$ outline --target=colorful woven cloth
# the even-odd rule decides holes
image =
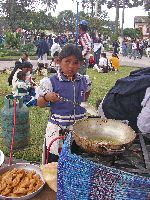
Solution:
[[[101,164],[97,164],[91,161],[81,158],[81,157],[71,153],[71,144],[72,138],[71,134],[69,134],[63,146],[62,152],[59,159],[58,170],[58,184],[57,199],[60,200],[150,200],[150,178],[148,178],[129,173],[120,170],[105,166]]]

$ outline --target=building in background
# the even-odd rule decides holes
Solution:
[[[134,19],[134,28],[140,29],[142,31],[143,35],[143,39],[149,39],[150,37],[150,26],[148,22],[148,16],[135,16]]]

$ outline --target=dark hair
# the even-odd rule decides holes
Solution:
[[[106,53],[101,53],[101,57],[102,55],[105,59],[106,57]]]
[[[46,36],[44,32],[42,32],[40,36],[42,40],[45,36]]]
[[[29,62],[26,61],[22,63],[21,69],[24,68],[32,68],[34,66]]]
[[[112,54],[113,57],[117,57],[119,59],[118,55],[115,53]]]
[[[88,30],[88,26],[87,25],[83,25],[79,24],[79,28],[83,30],[83,31],[87,31]]]
[[[38,70],[40,70],[44,68],[44,64],[42,63],[38,63]]]
[[[57,50],[53,55],[53,57],[55,57],[59,55],[59,52]]]
[[[28,57],[28,55],[25,51],[23,54],[27,57]]]
[[[23,64],[19,61],[16,61],[15,64],[15,66],[8,78],[9,87],[11,84],[12,86],[12,80],[14,75],[17,70],[17,69],[21,69],[22,65]]]
[[[59,43],[59,40],[57,36],[54,40],[55,43]]]
[[[64,46],[58,56],[61,61],[62,59],[67,57],[70,56],[74,55],[79,61],[82,61],[83,60],[82,53],[79,48],[72,44],[66,44],[68,45]]]
[[[26,77],[26,73],[22,71],[19,71],[17,74],[17,79],[20,80],[24,80],[22,79]]]

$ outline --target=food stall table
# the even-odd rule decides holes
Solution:
[[[42,191],[34,197],[30,200],[56,200],[56,193],[49,188],[47,184],[46,183]]]

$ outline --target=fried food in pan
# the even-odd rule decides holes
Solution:
[[[43,182],[40,177],[41,176],[37,175],[35,171],[27,171],[23,169],[14,169],[5,173],[1,176],[0,177],[0,194],[7,197],[19,197],[27,195],[37,191],[43,184]]]

